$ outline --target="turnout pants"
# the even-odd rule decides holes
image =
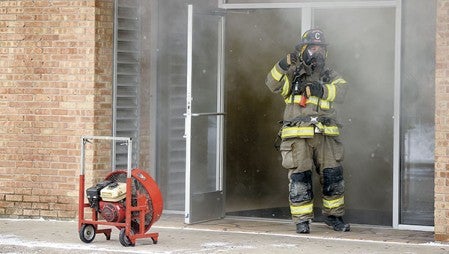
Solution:
[[[344,152],[343,147],[338,137],[327,136],[320,134],[316,134],[311,138],[295,138],[284,140],[281,144],[282,163],[283,167],[289,170],[288,176],[289,180],[289,197],[290,209],[293,221],[297,223],[313,219],[313,198],[312,175],[314,169],[319,175],[322,188],[322,199],[323,209],[322,211],[325,216],[331,215],[338,216],[343,216],[344,212],[344,188],[343,169],[340,162],[342,161]]]

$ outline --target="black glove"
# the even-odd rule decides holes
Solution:
[[[317,81],[315,81],[307,84],[306,87],[308,87],[310,92],[310,95],[308,96],[315,96],[321,98],[323,97],[324,91],[323,87],[321,83]]]
[[[282,69],[286,71],[287,71],[290,66],[296,64],[298,62],[298,58],[296,54],[292,53],[289,53],[283,58],[279,61],[279,64]]]

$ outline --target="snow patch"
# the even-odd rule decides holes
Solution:
[[[226,242],[208,242],[210,243],[206,243],[201,245],[202,247],[211,248],[218,247],[222,247],[230,245],[230,243]]]
[[[287,248],[294,248],[298,246],[299,245],[293,244],[272,244],[270,245],[274,247]]]
[[[96,245],[77,244],[63,243],[58,243],[42,241],[27,241],[21,239],[15,235],[0,235],[0,245],[6,245],[21,246],[33,249],[34,248],[49,248],[69,250],[88,250],[93,251],[93,253],[109,252],[144,253],[157,253],[153,251],[146,252],[139,250],[126,249],[126,251],[115,248],[103,248]],[[163,254],[161,253],[168,254],[173,252],[157,252]]]
[[[257,248],[255,246],[247,245],[243,245],[227,242],[209,242],[201,245],[201,247],[205,248],[208,253],[214,253],[215,251],[219,251],[219,252],[231,250],[246,249],[253,249]]]

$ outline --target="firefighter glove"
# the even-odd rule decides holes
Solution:
[[[307,96],[315,96],[321,98],[323,98],[322,97],[324,93],[323,85],[319,82],[318,81],[314,81],[307,84],[308,90],[310,91],[310,95]]]
[[[298,59],[297,55],[293,53],[289,53],[283,58],[279,61],[279,65],[283,70],[287,71],[288,69],[291,65],[295,65],[298,61]]]

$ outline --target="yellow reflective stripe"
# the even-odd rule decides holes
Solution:
[[[288,104],[293,103],[297,103],[299,104],[302,98],[302,95],[292,95],[285,99],[285,103]],[[310,104],[317,105],[319,104],[319,98],[314,96],[311,96],[306,100],[306,104]],[[294,96],[293,102],[292,100],[292,96]]]
[[[285,74],[283,74],[277,70],[276,65],[272,68],[271,73],[272,77],[277,81],[280,81],[282,77]]]
[[[290,88],[290,83],[289,79],[284,76],[283,81],[284,79],[284,84],[282,88],[281,95],[285,97],[288,95]]]
[[[329,101],[334,101],[334,100],[336,96],[336,86],[332,83],[330,84],[326,84],[327,90],[327,96],[326,100]]]
[[[339,129],[338,126],[328,126],[324,125],[324,134],[330,136],[337,136],[341,133],[339,133]]]
[[[284,102],[287,104],[291,103],[292,99],[292,96],[294,95],[291,95],[287,97],[284,99]]]
[[[326,100],[320,100],[320,108],[323,109],[327,110],[330,109],[330,102]]]
[[[309,214],[313,213],[313,203],[311,203],[309,204],[297,206],[292,205],[290,206],[291,214],[294,215],[302,215]]]
[[[291,127],[284,127],[281,132],[281,137],[282,139],[286,138],[299,137],[313,137],[314,135],[314,126],[295,126]]]
[[[298,126],[286,127],[282,128],[281,133],[281,138],[283,139],[288,138],[299,137],[304,138],[313,137],[315,132],[314,128],[317,127],[324,135],[331,136],[336,136],[340,135],[338,126],[331,126],[323,125],[321,122],[317,123],[313,126]]]
[[[342,84],[346,84],[347,82],[342,78],[338,78],[334,80],[330,83],[334,85]]]
[[[326,100],[330,101],[331,102],[335,100],[336,94],[336,85],[346,84],[347,82],[342,78],[338,78],[334,80],[329,84],[326,84],[327,92],[327,96]]]
[[[326,208],[330,209],[339,207],[343,205],[344,205],[344,197],[341,197],[333,200],[329,200],[323,199],[323,206]]]
[[[318,105],[319,99],[319,98],[315,96],[312,96],[308,98],[306,102],[306,104],[311,104]]]
[[[321,109],[323,109],[327,110],[331,108],[331,104],[329,101],[325,100],[320,100],[318,97],[312,96],[306,100],[306,104],[308,104],[319,105]],[[302,98],[302,95],[295,95],[291,95],[288,97],[284,99],[285,103],[288,104],[295,103],[299,104]],[[289,84],[285,83],[281,93],[284,97],[288,94],[290,86],[290,82],[287,83]],[[295,98],[292,100],[292,96]]]
[[[291,95],[284,100],[286,104],[294,103],[298,103],[299,104],[301,100],[302,96],[303,95]],[[292,96],[294,97],[293,102],[292,100]]]

